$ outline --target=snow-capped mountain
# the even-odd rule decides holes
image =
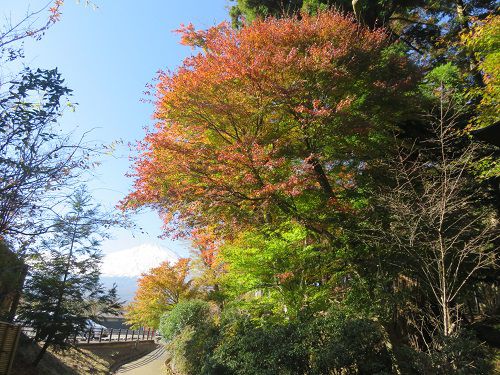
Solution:
[[[119,297],[126,301],[131,301],[137,287],[137,280],[140,275],[163,262],[167,261],[172,264],[178,261],[179,256],[172,251],[164,247],[154,244],[143,244],[141,245],[109,253],[104,256],[101,268],[101,280],[106,287],[111,287],[115,282],[117,285],[117,289]]]

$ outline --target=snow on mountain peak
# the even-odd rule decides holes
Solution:
[[[103,277],[136,277],[165,261],[167,261],[171,264],[178,262],[179,256],[172,251],[164,247],[154,244],[146,244],[141,245],[114,252],[105,255],[101,266],[101,272]]]

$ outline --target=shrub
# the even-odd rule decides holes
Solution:
[[[194,300],[180,303],[162,318],[160,330],[168,341],[167,348],[171,355],[170,365],[176,374],[259,375],[284,375],[301,374],[316,375],[339,374],[388,375],[393,373],[393,365],[382,326],[378,322],[364,318],[353,317],[334,309],[313,317],[300,317],[294,320],[278,321],[272,315],[255,319],[239,311],[227,309],[218,328],[215,311],[209,302]],[[422,375],[426,374],[481,375],[491,373],[488,354],[485,347],[468,332],[462,332],[452,337],[446,337],[435,342],[436,349],[429,352],[419,352],[405,346],[395,348],[401,373],[411,375]]]
[[[310,364],[312,374],[333,374],[345,372],[367,374],[390,374],[392,370],[392,363],[386,348],[380,324],[367,319],[350,318],[343,314],[331,310],[325,315],[315,319],[308,331],[311,357]]]
[[[456,375],[484,375],[492,373],[491,362],[490,356],[486,348],[482,343],[478,341],[473,333],[468,331],[461,331],[452,336],[442,338],[439,343],[439,349],[431,352],[430,357],[436,374],[439,375],[451,374]]]
[[[221,338],[214,354],[213,361],[221,367],[225,367],[228,373],[243,375],[265,375],[288,374],[298,374],[305,373],[307,368],[307,352],[303,346],[300,327],[293,323],[258,322],[242,315],[233,317],[230,321],[225,321],[221,333]]]
[[[220,341],[214,353],[214,362],[224,366],[232,373],[240,375],[254,375],[323,374],[354,373],[383,375],[392,373],[390,357],[385,347],[384,337],[377,323],[366,319],[349,318],[341,314],[331,312],[323,316],[282,322],[257,321],[241,315],[234,316],[228,321],[223,322]]]
[[[215,323],[215,308],[208,302],[200,300],[180,301],[171,311],[163,315],[160,324],[160,331],[167,342],[166,347],[170,354],[170,360],[169,365],[175,373],[187,375],[212,374],[214,373],[223,374],[223,372],[214,372],[211,364],[210,355],[217,339],[217,329]]]
[[[207,302],[202,300],[194,299],[179,302],[171,311],[167,312],[162,316],[159,329],[166,341],[170,341],[184,329],[185,327],[190,326],[196,327],[205,325],[207,322],[212,320],[211,305]]]
[[[397,348],[397,353],[402,373],[410,375],[424,375],[428,374],[439,375],[484,375],[492,373],[491,360],[490,354],[485,346],[474,337],[473,333],[466,331],[461,331],[450,337],[446,337],[436,338],[433,344],[434,348],[426,352],[418,351],[406,346],[401,346]]]

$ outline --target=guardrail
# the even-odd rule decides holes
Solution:
[[[95,329],[88,329],[81,333],[74,335],[72,339],[75,344],[81,343],[106,342],[117,342],[144,341],[153,340],[155,337],[156,331],[153,329],[128,330],[130,329],[113,329],[97,328]],[[34,338],[36,335],[36,330],[30,327],[23,327],[22,331],[27,337]]]

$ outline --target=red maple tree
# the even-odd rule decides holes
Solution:
[[[197,31],[190,25],[181,29],[182,42],[198,49],[197,55],[187,58],[177,72],[160,74],[156,95],[156,125],[139,145],[139,155],[135,162],[135,187],[123,203],[123,207],[153,206],[164,217],[166,232],[185,235],[210,226],[219,239],[229,238],[247,228],[286,219],[296,220],[317,234],[331,237],[335,235],[331,229],[332,215],[352,211],[357,188],[369,169],[371,159],[384,149],[390,132],[408,109],[406,95],[413,85],[413,68],[402,52],[391,45],[383,30],[371,30],[334,11],[324,11],[314,16],[304,15],[300,18],[260,20],[235,31],[226,22],[205,31]],[[209,259],[216,247],[204,245]]]

